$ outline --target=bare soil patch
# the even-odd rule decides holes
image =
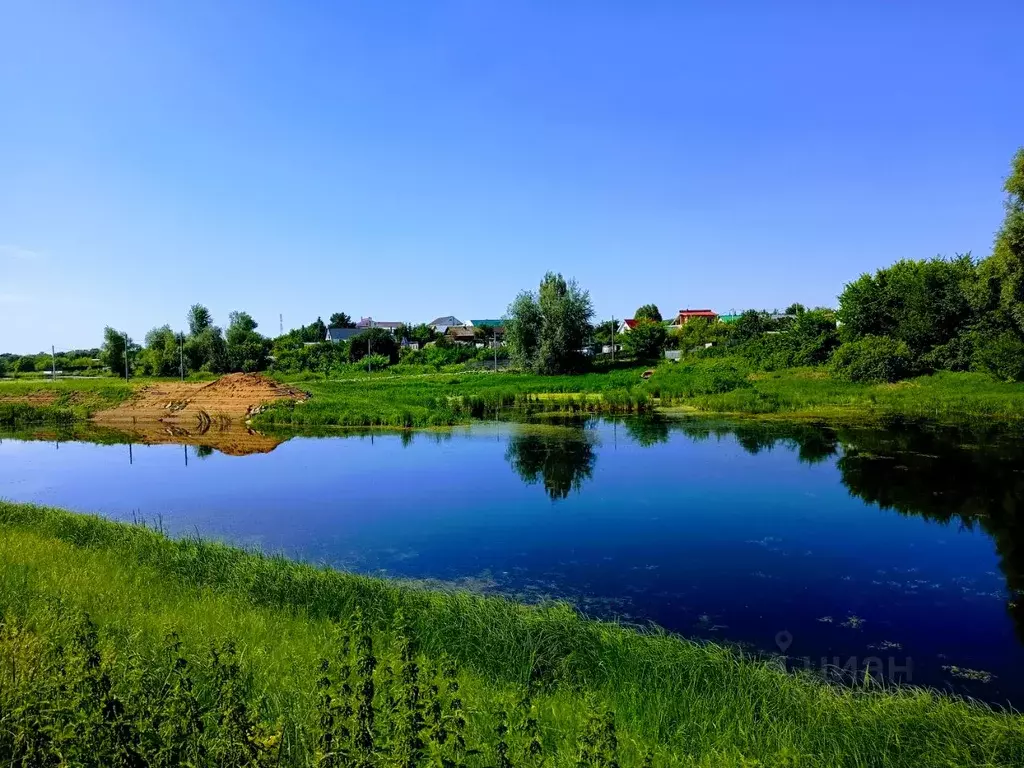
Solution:
[[[92,414],[92,420],[100,424],[119,426],[149,421],[203,434],[213,426],[229,423],[240,425],[263,406],[278,400],[287,399],[302,402],[309,397],[308,393],[279,383],[259,374],[236,373],[223,376],[215,381],[204,383],[162,382],[141,388],[131,399],[115,407]]]

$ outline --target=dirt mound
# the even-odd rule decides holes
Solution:
[[[92,420],[102,424],[120,424],[147,421],[163,423],[188,431],[190,435],[205,434],[213,424],[222,425],[226,422],[240,423],[267,404],[283,399],[306,401],[308,393],[279,383],[259,374],[236,373],[223,376],[215,381],[206,383],[162,382],[141,388],[130,400],[113,408],[93,414]]]

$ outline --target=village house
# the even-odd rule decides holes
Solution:
[[[632,330],[636,327],[637,321],[634,319],[624,319],[619,325],[617,329],[617,333],[621,334],[626,333]]]
[[[389,321],[377,321],[370,317],[364,317],[356,324],[356,328],[360,331],[366,330],[372,328],[380,328],[386,330],[390,333],[394,334],[399,327],[405,324],[401,322]]]
[[[440,334],[446,334],[449,328],[459,326],[464,326],[465,324],[455,316],[444,316],[436,318],[428,324],[431,329]]]
[[[703,318],[713,322],[718,319],[718,314],[709,309],[682,309],[678,314],[670,327],[675,328],[680,328],[692,319]]]
[[[474,344],[476,339],[475,329],[471,326],[461,325],[456,326],[447,327],[447,336],[457,343],[462,344]]]
[[[324,341],[337,342],[347,341],[363,332],[366,328],[328,328]]]

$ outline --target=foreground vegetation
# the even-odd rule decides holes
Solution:
[[[832,687],[718,647],[586,620],[564,605],[534,607],[456,592],[437,592],[316,568],[191,539],[172,541],[151,530],[31,506],[0,503],[0,603],[5,672],[0,681],[0,746],[7,764],[153,765],[190,764],[229,765],[610,765],[1009,766],[1024,763],[1024,729],[1018,716],[923,691]]]

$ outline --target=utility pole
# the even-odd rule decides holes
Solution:
[[[130,374],[129,369],[128,342],[128,337],[126,332],[123,335],[125,346],[125,350],[124,354],[125,358],[125,367],[126,383],[129,379]]]
[[[179,333],[179,360],[180,376],[182,383],[184,380],[183,352],[183,339],[184,337],[183,333]]]
[[[615,359],[616,339],[616,330],[615,319],[612,315],[611,322],[611,347],[612,363],[614,364]]]
[[[497,349],[498,351],[497,332],[497,326],[495,326],[493,331],[494,359],[494,371],[497,372],[498,368],[498,356]]]
[[[372,353],[372,338],[368,335],[367,343],[368,345],[367,359],[368,361],[368,372],[372,372],[372,363],[370,360],[370,356]],[[371,330],[372,328],[372,319],[371,321]]]
[[[51,345],[52,370],[51,380],[56,381],[56,372],[55,353],[55,349],[53,345]]]
[[[283,313],[279,313],[279,335],[283,337]]]

